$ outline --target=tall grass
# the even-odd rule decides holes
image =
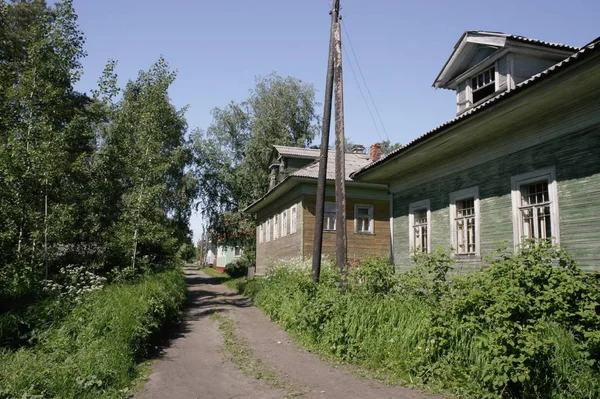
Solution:
[[[380,259],[368,260],[348,273],[345,290],[340,290],[335,269],[329,262],[324,265],[320,284],[311,282],[309,265],[297,260],[275,267],[265,278],[250,280],[241,288],[266,313],[310,348],[334,358],[384,371],[406,382],[449,391],[463,398],[518,398],[585,399],[600,398],[600,371],[597,352],[600,335],[600,293],[592,277],[584,275],[562,254],[551,248],[541,248],[506,257],[491,265],[489,271],[452,279],[445,275],[451,268],[451,260],[446,254],[426,259],[427,268],[419,267],[405,275],[394,275],[392,266]]]
[[[178,317],[186,296],[186,287],[181,271],[175,270],[147,276],[139,282],[113,285],[85,297],[61,322],[45,331],[38,344],[30,348],[0,352],[0,398],[29,397],[88,398],[115,398],[127,396],[130,384],[136,373],[137,361],[147,355],[150,343],[163,324]]]

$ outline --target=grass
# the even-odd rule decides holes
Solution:
[[[241,371],[247,376],[265,381],[269,386],[287,391],[286,397],[296,397],[304,394],[298,391],[298,387],[294,385],[286,378],[270,367],[257,357],[249,346],[247,341],[236,334],[232,319],[218,313],[214,313],[209,317],[218,322],[220,330],[224,339],[224,349],[229,360]]]
[[[148,356],[150,346],[164,324],[178,318],[187,293],[184,279],[180,269],[147,276],[139,282],[113,285],[85,297],[63,320],[44,331],[35,346],[11,351],[5,350],[0,353],[0,398],[31,397],[81,398],[121,398],[130,394],[132,384],[147,367],[141,361]]]
[[[235,290],[239,288],[240,283],[247,279],[244,277],[237,278],[233,278],[225,272],[219,272],[213,268],[207,267],[202,267],[198,269],[203,272],[212,278],[218,280],[219,283],[224,284],[229,288]]]
[[[393,383],[399,381],[409,385],[469,398],[517,398],[588,399],[600,397],[600,376],[598,363],[593,361],[600,347],[600,316],[597,305],[598,289],[591,280],[575,271],[567,271],[545,264],[536,266],[520,267],[513,265],[523,259],[529,262],[540,262],[532,255],[506,259],[485,273],[469,275],[450,282],[440,282],[417,273],[398,276],[389,274],[389,265],[371,264],[349,271],[345,291],[339,289],[335,269],[330,265],[323,267],[320,284],[311,283],[309,268],[296,264],[276,268],[265,278],[248,280],[241,288],[271,319],[277,322],[309,349],[332,359],[356,365],[358,373]],[[514,291],[518,284],[527,287],[541,287],[544,295],[527,294],[526,290]],[[547,279],[557,287],[539,283],[539,275],[552,277]],[[549,309],[542,317],[539,309]],[[562,303],[561,312],[553,311]],[[569,318],[559,318],[567,313]]]

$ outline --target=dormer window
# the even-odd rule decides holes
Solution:
[[[471,79],[472,102],[475,104],[481,100],[487,97],[495,92],[495,67],[491,67]]]

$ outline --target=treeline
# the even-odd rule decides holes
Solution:
[[[85,56],[83,35],[78,26],[72,0],[61,1],[50,7],[40,0],[0,2],[0,303],[39,292],[41,281],[60,275],[59,271],[70,265],[85,266],[86,270],[110,277],[125,273],[161,269],[192,248],[188,222],[198,185],[189,168],[193,160],[193,153],[185,137],[187,126],[183,109],[177,109],[169,102],[168,89],[176,77],[162,57],[122,90],[118,87],[114,61],[108,63],[96,89],[89,94],[77,92],[74,87],[82,73],[81,59]]]

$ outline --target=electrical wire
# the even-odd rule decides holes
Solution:
[[[376,121],[372,111],[366,98],[359,82],[353,66],[351,61],[349,57],[344,57],[350,67],[351,71],[360,93],[364,101],[366,107],[371,117],[376,133],[380,140],[383,140],[381,135]],[[346,47],[342,41],[342,47],[344,52],[347,53]]]
[[[359,72],[374,109],[376,113],[382,128],[387,139],[389,142],[389,135],[386,129],[380,114],[370,90],[363,73],[357,56],[351,41],[349,33],[344,23],[340,25],[342,25],[344,32],[349,44],[357,66]],[[361,92],[362,95],[362,89]]]

